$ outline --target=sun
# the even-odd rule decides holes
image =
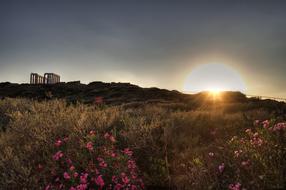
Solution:
[[[203,91],[208,91],[214,94],[214,95],[218,95],[222,91],[239,91],[243,92],[246,90],[246,86],[240,74],[235,70],[229,66],[222,64],[203,64],[193,69],[189,75],[186,78],[183,89],[186,92],[191,92],[195,93]]]

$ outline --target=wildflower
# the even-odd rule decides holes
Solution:
[[[225,168],[225,164],[223,163],[221,163],[218,168],[220,173],[222,173],[223,172]]]
[[[128,148],[125,148],[122,152],[128,155],[128,156],[132,156],[133,152]]]
[[[76,188],[74,187],[70,187],[70,189],[68,190],[76,190]]]
[[[66,159],[66,161],[70,166],[72,163],[71,159]]]
[[[213,158],[214,154],[213,152],[209,152],[208,154],[211,158],[212,156]]]
[[[75,178],[77,178],[79,174],[76,172],[73,174],[74,179]]]
[[[138,188],[134,185],[132,185],[131,188],[131,190],[137,190]]]
[[[130,181],[126,174],[123,172],[121,174],[121,179],[124,184],[128,184]]]
[[[259,125],[260,121],[259,120],[255,120],[254,123],[255,126]]]
[[[59,139],[55,142],[55,146],[58,147],[62,145],[62,141]]]
[[[69,169],[71,170],[69,171],[72,171],[76,168],[72,165]]]
[[[229,190],[240,190],[241,188],[241,184],[239,183],[235,183],[237,184],[231,184],[228,186]]]
[[[97,159],[99,162],[99,166],[104,168],[108,166],[107,165],[105,161],[103,161],[105,160],[99,157]]]
[[[86,184],[87,182],[88,173],[85,173],[80,176],[80,181],[82,184]]]
[[[104,181],[102,177],[102,175],[100,175],[95,179],[95,183],[102,188],[104,185]]]
[[[64,175],[64,179],[69,180],[71,178],[69,174],[66,172],[64,172],[63,177]]]
[[[114,190],[121,190],[123,186],[122,184],[118,183],[117,183],[114,188]]]
[[[128,160],[128,164],[127,165],[129,169],[135,169],[136,168],[136,164],[134,160]]]
[[[58,151],[57,153],[53,155],[53,159],[57,161],[58,160],[63,157],[63,155],[62,151]]]
[[[86,190],[87,188],[87,184],[81,184],[77,186],[77,190]]]
[[[45,188],[45,190],[50,190],[51,189],[51,185],[49,183]]]
[[[117,183],[118,180],[116,176],[112,176],[112,181],[113,183]]]
[[[115,158],[117,156],[113,151],[111,154],[111,157]]]
[[[268,128],[270,123],[269,120],[266,120],[262,122],[264,128]]]
[[[286,129],[286,123],[278,123],[275,125],[274,126],[272,130],[275,131],[279,131],[285,129]]]
[[[111,136],[110,135],[109,133],[105,133],[104,136],[105,139],[107,139]]]
[[[99,165],[100,167],[105,168],[107,167],[107,163],[105,162],[100,162]]]
[[[92,142],[88,142],[86,145],[86,147],[89,151],[93,151],[93,143]]]
[[[123,176],[125,177],[122,177],[122,181],[124,184],[128,184],[130,181],[128,177],[127,176]]]

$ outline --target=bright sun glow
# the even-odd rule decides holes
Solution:
[[[193,69],[194,70],[190,73],[185,81],[184,87],[184,91],[189,92],[194,92],[209,91],[213,93],[214,95],[218,95],[220,91],[239,91],[243,92],[246,90],[246,86],[238,72],[235,71],[235,70],[228,66],[221,64],[205,64],[197,67]]]

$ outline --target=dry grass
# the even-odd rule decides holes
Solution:
[[[144,180],[147,186],[166,187],[164,188],[176,187],[180,189],[227,189],[229,183],[239,181],[244,187],[249,188],[253,187],[263,189],[283,186],[284,179],[282,175],[285,163],[280,163],[270,168],[269,160],[266,154],[284,154],[285,148],[283,143],[280,153],[264,150],[263,154],[249,148],[249,157],[257,154],[255,160],[260,163],[251,168],[251,176],[247,176],[248,182],[244,176],[237,176],[233,166],[235,162],[232,154],[234,150],[246,147],[236,147],[228,142],[235,135],[239,137],[245,136],[244,131],[248,128],[253,128],[253,120],[258,119],[263,120],[273,116],[267,109],[253,108],[248,105],[219,105],[215,107],[191,109],[191,107],[181,104],[171,104],[164,103],[114,106],[110,107],[78,104],[74,105],[67,105],[65,101],[57,100],[39,102],[25,99],[6,99],[0,101],[0,126],[2,130],[0,138],[0,188],[5,189],[36,189],[43,188],[47,181],[39,181],[39,173],[37,169],[38,163],[48,167],[51,163],[51,158],[55,150],[54,143],[57,138],[66,136],[82,138],[91,130],[103,131],[113,131],[118,140],[117,146],[121,148],[128,146],[133,149],[137,163],[144,176]],[[230,169],[226,175],[220,175],[216,169],[221,162],[225,162]],[[208,156],[209,151],[219,155],[212,161]],[[264,180],[251,180],[261,174]],[[278,144],[273,143],[266,147],[270,149]],[[245,176],[249,171],[238,173]],[[274,162],[282,162],[279,157]]]

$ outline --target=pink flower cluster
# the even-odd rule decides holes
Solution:
[[[139,171],[135,161],[132,157],[133,151],[127,148],[120,150],[115,147],[116,138],[110,133],[106,133],[100,137],[96,131],[90,131],[88,135],[84,138],[86,143],[84,143],[85,148],[83,149],[79,147],[83,147],[82,141],[78,141],[79,148],[76,154],[78,157],[73,154],[69,154],[69,150],[66,149],[71,147],[62,145],[70,142],[66,139],[57,139],[54,144],[57,149],[55,154],[52,157],[55,162],[50,172],[52,176],[47,176],[47,180],[51,182],[46,186],[45,190],[58,189],[80,190],[95,189],[109,189],[122,190],[126,189],[133,190],[140,190],[144,189],[144,184],[142,180],[139,176]],[[100,145],[94,141],[100,141]]]
[[[277,124],[273,126],[272,130],[275,131],[281,131],[286,129],[286,122],[280,122],[282,123],[277,123]]]

